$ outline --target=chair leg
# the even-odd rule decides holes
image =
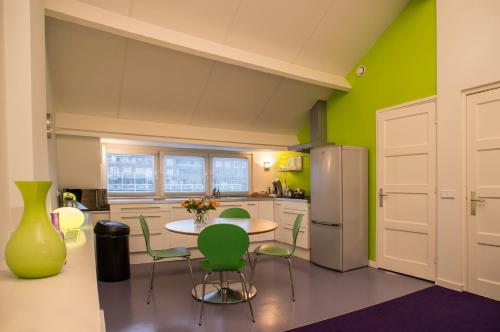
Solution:
[[[250,255],[249,251],[247,249],[247,253],[248,263],[249,263],[252,274],[253,277],[254,269]]]
[[[260,255],[256,254],[254,259],[253,266],[252,276],[250,281],[250,285],[251,287],[253,286],[255,271],[256,271],[256,267],[257,259],[259,256]]]
[[[193,288],[195,292],[195,297],[198,298],[197,290],[194,278],[192,269],[191,260],[189,256],[186,256],[188,263],[191,277]]]
[[[292,301],[295,302],[294,287],[294,285],[292,273],[292,268],[291,257],[286,257],[287,261],[288,259],[289,270],[291,285],[292,297]]]
[[[240,276],[241,280],[242,286],[247,303],[248,302],[250,310],[252,320],[255,324],[255,320],[250,298],[247,285],[246,280],[243,273],[239,272],[238,272]]]
[[[156,258],[153,258],[152,268],[150,282],[150,286],[147,298],[147,304],[150,304],[152,292],[153,290],[153,286],[154,278],[155,268]]]
[[[208,272],[204,275],[203,279],[202,288],[201,303],[201,307],[199,321],[199,326],[203,325],[202,324],[202,320],[204,309],[204,301],[205,291],[206,281],[209,274]]]

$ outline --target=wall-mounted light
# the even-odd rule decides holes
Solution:
[[[264,160],[263,165],[265,171],[269,171],[271,167],[271,162],[267,161],[265,161]]]

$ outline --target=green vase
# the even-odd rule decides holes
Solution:
[[[18,227],[9,240],[6,246],[5,253],[5,260],[10,270],[16,275],[21,278],[41,278],[53,276],[59,273],[65,261],[66,255],[66,245],[50,222],[48,214],[46,210],[46,196],[52,184],[50,181],[17,181],[16,184],[22,195],[24,202],[24,210],[23,215]]]

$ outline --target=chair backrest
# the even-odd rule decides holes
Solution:
[[[249,246],[249,237],[245,230],[238,226],[231,224],[213,224],[202,230],[198,237],[198,248],[208,261],[211,268],[215,271],[229,271],[238,270],[242,257],[246,252]]]
[[[251,218],[249,212],[242,208],[238,208],[237,207],[233,208],[229,208],[221,212],[220,216],[218,217],[223,218]]]
[[[299,231],[300,231],[301,222],[303,217],[303,214],[298,214],[296,217],[293,228],[292,237],[293,235],[292,249],[291,254],[293,254],[296,248],[296,243]]]
[[[148,254],[151,255],[152,255],[150,244],[150,233],[149,228],[147,222],[143,216],[141,214],[139,217],[142,230],[145,241],[146,246]]]

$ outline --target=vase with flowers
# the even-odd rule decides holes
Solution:
[[[188,212],[194,214],[194,221],[196,225],[206,225],[208,218],[208,210],[216,210],[217,205],[218,205],[216,201],[210,200],[206,200],[204,197],[199,200],[193,199],[189,199],[185,201],[181,204]]]

